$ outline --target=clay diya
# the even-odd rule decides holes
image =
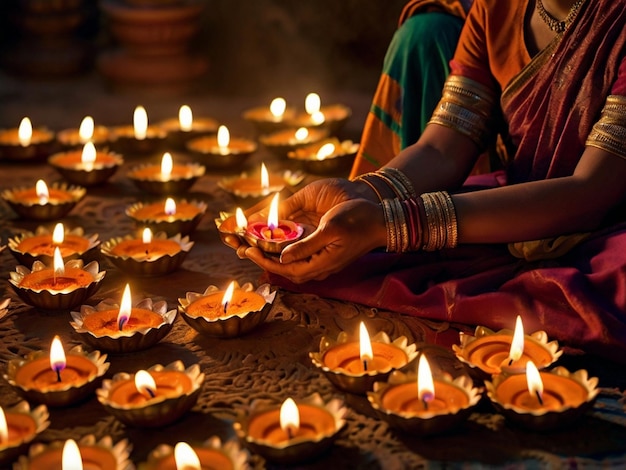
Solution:
[[[160,341],[171,331],[176,315],[176,309],[168,310],[166,301],[154,302],[148,298],[143,300],[133,307],[130,287],[127,283],[120,304],[111,299],[106,299],[94,306],[82,305],[79,311],[70,312],[73,320],[69,324],[80,334],[86,343],[105,351],[120,353],[131,352],[148,348]]]
[[[32,410],[27,401],[22,401],[12,407],[4,409],[0,408],[0,465],[8,465],[20,455],[26,451],[29,444],[41,433],[49,427],[49,414],[45,405],[41,405]]]
[[[277,131],[270,134],[266,134],[259,137],[259,142],[274,154],[279,157],[286,157],[288,153],[320,141],[324,139],[328,136],[328,130],[321,128],[312,128],[301,127],[297,128],[288,128]]]
[[[453,380],[449,375],[444,374],[440,377],[433,378],[426,358],[423,354],[420,358],[417,376],[404,374],[400,371],[392,371],[387,382],[375,382],[373,391],[367,394],[369,402],[381,418],[389,422],[392,427],[421,436],[438,434],[453,428],[467,419],[473,407],[477,404],[481,397],[480,391],[472,386],[472,380],[467,376],[460,376]]]
[[[287,170],[281,173],[274,172],[270,173],[262,162],[259,174],[250,174],[244,171],[239,176],[224,178],[218,182],[218,186],[235,197],[242,200],[256,200],[267,196],[273,193],[282,191],[286,187],[294,187],[303,181],[305,175],[301,172],[294,172]]]
[[[64,407],[83,400],[93,393],[102,377],[111,365],[106,360],[107,356],[97,351],[86,353],[81,346],[75,346],[66,354],[57,335],[53,340],[49,352],[41,351],[35,351],[29,354],[24,358],[14,359],[9,361],[5,378],[27,400],[55,407]]]
[[[305,99],[305,112],[298,114],[288,121],[292,127],[304,127],[308,128],[315,127],[320,127],[327,128],[330,134],[334,134],[343,127],[352,114],[350,108],[342,104],[321,105],[321,100],[318,94],[314,93],[309,93]]]
[[[576,420],[592,407],[593,403],[599,392],[597,387],[598,379],[594,377],[589,378],[586,370],[581,370],[571,373],[563,367],[557,367],[549,371],[539,372],[532,361],[527,361],[526,374],[506,375],[499,375],[494,377],[493,382],[485,381],[487,394],[495,407],[501,413],[511,422],[536,431],[545,431],[569,425]]]
[[[54,151],[55,143],[55,137],[54,133],[45,128],[39,128],[33,129],[32,124],[29,118],[25,117],[20,123],[19,128],[6,129],[0,130],[0,159],[4,159],[16,161],[38,160],[45,158]]]
[[[278,406],[257,399],[252,403],[248,414],[239,413],[238,419],[234,424],[235,431],[238,436],[252,452],[259,454],[268,460],[284,464],[290,464],[305,461],[319,455],[330,447],[345,424],[344,417],[348,410],[340,399],[333,399],[325,404],[319,394],[315,394],[296,402],[290,398]]]
[[[24,266],[18,265],[15,271],[10,273],[10,282],[15,292],[25,303],[44,310],[66,310],[78,305],[96,292],[106,273],[105,271],[99,271],[98,261],[93,261],[84,266],[81,259],[70,260],[64,264],[57,246],[55,250],[53,265],[47,265],[39,261],[35,261],[30,270]]]
[[[288,108],[284,99],[279,97],[272,100],[269,106],[252,108],[245,111],[242,116],[244,120],[252,124],[259,134],[265,134],[277,131],[285,127],[287,121],[295,116],[295,109],[290,107]]]
[[[481,370],[482,374],[493,375],[501,373],[524,373],[526,364],[530,359],[538,368],[543,369],[556,361],[562,354],[557,341],[548,342],[547,334],[543,331],[537,331],[530,335],[524,335],[523,325],[519,315],[516,321],[515,331],[504,329],[496,332],[481,326],[477,327],[473,336],[460,333],[460,345],[452,345],[453,350],[459,360],[469,366],[473,370]]]
[[[189,240],[188,236],[183,237],[179,234],[169,238],[162,231],[153,236],[151,229],[145,228],[141,237],[127,236],[114,238],[104,243],[101,249],[102,254],[109,258],[118,268],[125,272],[138,276],[147,277],[164,275],[178,269],[195,243]]]
[[[112,135],[114,140],[112,143],[113,148],[124,155],[140,154],[143,155],[153,153],[159,150],[165,141],[167,132],[158,126],[149,126],[146,109],[141,106],[136,106],[134,113],[132,126],[119,126],[112,129]]]
[[[78,202],[83,198],[86,193],[86,188],[78,186],[69,186],[63,182],[59,184],[55,183],[49,186],[42,180],[38,180],[34,187],[20,187],[12,189],[7,189],[2,192],[2,197],[18,215],[26,219],[37,220],[50,220],[62,218],[71,211]]]
[[[133,204],[126,209],[126,214],[134,220],[137,224],[148,227],[155,233],[160,232],[164,232],[169,236],[175,236],[176,234],[187,235],[191,233],[197,226],[204,215],[208,207],[205,202],[184,199],[177,201],[171,198],[167,198],[166,200],[148,204],[140,203]]]
[[[205,168],[201,165],[194,163],[178,163],[174,164],[171,154],[165,151],[161,160],[160,164],[144,164],[136,166],[129,171],[127,175],[139,189],[152,194],[166,195],[182,193],[190,189],[197,180],[199,178],[205,174]]]
[[[159,427],[173,422],[177,420],[196,404],[205,375],[200,370],[199,365],[195,364],[185,369],[182,361],[176,361],[166,366],[156,365],[145,371],[140,371],[133,375],[126,373],[118,373],[110,380],[104,380],[102,388],[97,390],[97,396],[99,401],[109,413],[128,425],[140,427]]]
[[[193,469],[211,468],[223,470],[248,470],[248,453],[242,449],[237,441],[232,440],[222,443],[219,437],[214,436],[198,445],[190,446],[186,443],[180,442],[174,447],[164,444],[157,447],[150,453],[146,462],[139,465],[138,470],[175,470],[188,468]]]
[[[346,172],[350,170],[360,144],[356,144],[349,140],[340,141],[336,138],[322,140],[313,144],[308,145],[287,153],[288,158],[295,162],[301,163],[305,171],[316,174],[324,174]]]
[[[407,337],[401,336],[392,342],[387,334],[382,331],[370,338],[365,325],[361,321],[359,339],[355,339],[345,332],[341,332],[335,340],[325,336],[321,338],[319,352],[309,353],[311,360],[337,388],[350,393],[363,394],[371,389],[374,383],[384,380],[392,371],[404,367],[417,357],[415,344],[408,344]]]
[[[22,455],[14,465],[13,470],[35,470],[69,468],[67,469],[83,468],[87,470],[129,470],[135,467],[129,459],[132,447],[126,438],[114,444],[111,436],[106,436],[97,441],[95,435],[88,435],[80,438],[75,449],[71,442],[68,446],[68,441],[55,441],[49,444],[36,443],[31,446],[27,456]]]
[[[48,163],[53,167],[67,180],[72,183],[84,186],[90,186],[100,184],[105,182],[112,176],[123,163],[123,159],[120,155],[106,151],[97,151],[93,143],[87,142],[82,149],[69,150],[61,153],[57,153],[53,155],[48,159]]]
[[[184,298],[179,298],[179,307],[182,317],[190,326],[200,333],[212,337],[230,338],[243,335],[262,324],[266,319],[276,295],[276,291],[272,292],[269,284],[262,284],[255,291],[251,283],[245,283],[242,287],[234,280],[224,292],[217,287],[210,284],[203,293],[188,292]]]
[[[237,138],[231,139],[227,126],[219,126],[217,136],[207,136],[195,138],[189,141],[186,146],[187,150],[192,154],[197,157],[199,162],[203,164],[207,169],[218,170],[225,170],[239,167],[240,169],[245,162],[258,148],[256,142],[242,138]]]
[[[182,105],[179,110],[178,119],[174,118],[162,121],[157,125],[167,132],[167,142],[175,148],[182,150],[186,149],[186,143],[195,138],[216,133],[219,125],[218,121],[209,117],[202,117],[200,118],[194,117],[192,110],[188,105]]]
[[[21,263],[25,265],[31,265],[38,260],[46,264],[53,263],[54,248],[59,247],[61,256],[65,262],[77,258],[85,260],[93,259],[100,244],[97,234],[86,236],[82,227],[77,227],[70,230],[61,223],[57,223],[52,233],[47,227],[41,226],[37,227],[35,232],[24,232],[8,240],[8,246],[14,257]]]
[[[107,144],[111,138],[111,134],[107,127],[100,125],[96,126],[94,120],[91,116],[85,116],[82,121],[78,129],[72,128],[62,130],[57,133],[57,139],[62,146],[67,149],[80,148],[89,142],[99,146]]]

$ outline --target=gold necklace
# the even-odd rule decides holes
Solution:
[[[545,10],[542,0],[536,0],[536,8],[541,18],[551,31],[558,33],[563,33],[575,18],[581,6],[585,0],[577,0],[572,6],[568,14],[564,20],[558,20]]]

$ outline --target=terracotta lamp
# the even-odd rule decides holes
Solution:
[[[251,123],[260,135],[275,132],[287,126],[287,122],[295,116],[295,109],[287,106],[285,99],[281,97],[277,97],[272,100],[269,106],[264,106],[252,108],[245,111],[242,116],[244,120]]]
[[[248,470],[248,453],[242,449],[236,440],[232,440],[222,443],[219,437],[215,436],[197,445],[191,446],[185,442],[178,442],[174,447],[164,444],[159,446],[150,453],[147,461],[138,467],[142,470],[175,470],[186,469],[191,470],[209,468],[224,470]]]
[[[266,197],[272,193],[279,192],[286,188],[291,188],[296,186],[304,180],[305,176],[302,172],[294,172],[287,170],[281,173],[268,171],[266,166],[263,162],[260,168],[260,172],[251,174],[244,172],[237,176],[224,178],[218,182],[218,186],[222,189],[240,200],[255,200]]]
[[[69,186],[65,183],[59,184],[55,183],[49,186],[43,180],[39,179],[34,186],[27,186],[4,190],[1,194],[2,197],[17,214],[23,218],[33,220],[53,220],[61,218],[68,214],[83,197],[86,193],[86,188],[78,186]]]
[[[164,232],[169,236],[175,236],[176,234],[187,235],[194,231],[200,222],[206,211],[208,206],[205,202],[192,200],[188,201],[184,199],[176,201],[172,198],[167,198],[166,200],[148,204],[140,203],[133,204],[126,209],[126,214],[130,217],[135,220],[138,225],[150,228],[155,233]]]
[[[167,143],[174,148],[185,151],[187,142],[193,139],[207,135],[211,135],[217,132],[219,125],[218,120],[208,117],[195,117],[190,106],[186,105],[182,105],[179,110],[178,118],[173,118],[162,121],[157,124],[167,132]]]
[[[159,164],[144,164],[136,166],[129,171],[127,175],[139,189],[148,193],[168,196],[169,195],[183,193],[189,190],[198,179],[205,174],[205,167],[196,163],[184,163],[178,162],[174,163],[171,153],[165,151]]]
[[[222,125],[218,127],[217,136],[205,136],[193,139],[186,143],[186,147],[189,152],[196,157],[197,161],[202,164],[208,169],[223,170],[242,167],[245,161],[257,150],[258,146],[254,141],[242,138],[231,138],[230,133],[227,127]]]
[[[305,112],[298,114],[288,121],[292,127],[318,127],[328,129],[329,134],[333,134],[340,130],[351,116],[351,110],[347,106],[339,104],[321,105],[321,99],[317,93],[309,93],[305,99]]]
[[[72,183],[84,186],[90,186],[100,184],[105,182],[114,175],[117,170],[124,162],[122,157],[118,154],[107,151],[97,150],[92,142],[88,142],[80,149],[76,149],[54,154],[48,159],[48,163],[53,167],[68,181]]]
[[[37,128],[33,129],[30,118],[26,117],[22,119],[18,128],[4,129],[0,130],[0,159],[19,161],[39,160],[45,158],[55,150],[55,137],[54,133],[45,128]]]
[[[85,116],[82,121],[78,129],[74,128],[65,129],[57,133],[57,139],[62,146],[67,149],[82,148],[86,143],[91,142],[98,147],[105,146],[109,143],[112,137],[110,132],[107,127],[100,125],[96,126],[93,117],[89,116]]]

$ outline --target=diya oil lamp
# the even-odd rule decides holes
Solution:
[[[330,138],[297,149],[288,153],[288,158],[295,162],[300,162],[304,168],[305,171],[316,174],[326,174],[331,173],[346,172],[350,170],[360,144],[356,144],[349,140],[340,141],[336,138]]]
[[[57,139],[62,146],[67,149],[82,148],[85,144],[89,142],[99,146],[107,144],[111,138],[111,134],[107,127],[100,125],[96,126],[93,117],[89,116],[85,116],[82,121],[78,129],[72,128],[62,130],[57,133]]]
[[[138,276],[146,277],[163,275],[178,269],[195,243],[189,240],[188,236],[183,237],[179,234],[169,238],[162,232],[153,235],[149,228],[145,228],[140,238],[130,235],[114,238],[104,243],[101,249],[102,254],[109,258],[118,268],[125,272]]]
[[[289,124],[294,127],[320,127],[327,128],[330,133],[334,133],[341,129],[350,117],[351,113],[351,109],[341,104],[321,105],[321,100],[318,94],[314,93],[309,93],[305,99],[305,113],[300,113],[289,120]]]
[[[18,215],[26,219],[39,220],[50,220],[62,218],[71,211],[76,204],[83,198],[86,193],[86,188],[78,186],[69,186],[64,183],[59,184],[55,183],[49,186],[41,179],[36,182],[35,187],[20,187],[12,189],[7,189],[2,192],[2,197]]]
[[[407,337],[401,336],[392,342],[387,334],[382,331],[370,338],[365,324],[361,321],[359,329],[359,339],[355,339],[343,331],[338,336],[336,340],[325,336],[321,339],[319,352],[309,353],[311,360],[337,388],[350,393],[362,394],[371,389],[374,382],[384,380],[392,370],[400,369],[414,360],[417,356],[415,344],[408,345]]]
[[[97,151],[92,142],[88,142],[80,149],[76,149],[54,154],[48,159],[48,163],[53,167],[67,180],[72,183],[84,186],[90,186],[100,184],[106,182],[117,170],[123,163],[123,159],[120,155],[106,151]]]
[[[288,128],[277,131],[270,134],[265,134],[259,137],[260,143],[277,156],[280,157],[286,157],[288,153],[295,150],[320,141],[328,136],[328,130],[321,128],[312,128],[300,127],[298,128]]]
[[[176,309],[168,310],[166,301],[154,302],[148,298],[143,300],[133,307],[130,286],[126,284],[120,305],[111,299],[105,299],[94,307],[86,305],[81,306],[80,311],[70,312],[73,320],[69,323],[77,331],[88,344],[106,351],[119,353],[131,352],[148,348],[160,341],[171,331],[176,315]]]
[[[557,360],[562,354],[557,341],[548,342],[547,334],[543,331],[537,331],[530,335],[524,335],[523,323],[519,315],[516,320],[515,331],[505,329],[495,332],[479,325],[475,331],[475,336],[460,334],[460,345],[452,345],[453,350],[459,360],[469,366],[473,370],[479,369],[483,375],[493,375],[501,373],[516,374],[524,373],[526,363],[530,360],[541,369],[545,368]]]
[[[93,259],[100,244],[97,233],[86,237],[83,228],[79,227],[70,230],[61,223],[57,223],[51,233],[47,227],[41,226],[37,227],[35,232],[24,232],[8,240],[9,249],[17,260],[24,265],[31,265],[38,260],[47,265],[53,263],[54,250],[57,246],[64,262],[74,259],[80,258],[84,260]]]
[[[163,144],[168,133],[159,126],[149,126],[147,112],[143,106],[137,106],[133,113],[133,126],[120,126],[113,129],[112,133],[114,140],[111,144],[116,150],[124,155],[140,154],[143,155],[156,152]]]
[[[98,399],[108,412],[126,424],[139,427],[159,427],[173,422],[177,420],[196,404],[205,375],[200,370],[199,364],[195,364],[185,369],[182,361],[176,361],[166,366],[156,365],[146,370],[142,370],[133,375],[126,373],[118,373],[111,379],[104,380],[102,388],[97,390]]]
[[[190,234],[197,226],[204,215],[208,207],[206,203],[199,201],[182,199],[177,202],[171,198],[167,198],[166,200],[148,204],[140,203],[133,204],[126,209],[126,214],[134,220],[137,224],[148,227],[155,233],[160,232],[164,232],[169,236],[173,236],[177,234],[186,235]]]
[[[178,119],[174,118],[162,121],[158,125],[167,132],[167,142],[174,147],[181,150],[185,150],[187,142],[195,138],[216,133],[218,128],[219,124],[215,119],[208,117],[199,118],[194,116],[191,108],[187,105],[182,105],[179,110]]]
[[[279,255],[285,247],[299,240],[304,235],[304,229],[302,225],[292,221],[278,218],[278,201],[279,194],[276,193],[271,202],[267,221],[247,222],[245,230],[243,234],[244,239],[252,246],[256,246],[264,252],[273,255]]]
[[[240,413],[234,425],[235,432],[242,442],[253,452],[261,455],[268,460],[284,464],[290,464],[305,461],[319,455],[331,446],[345,423],[344,416],[348,412],[343,402],[336,398],[325,403],[319,394],[316,393],[297,402],[290,398],[286,399],[279,407],[266,401],[256,400],[252,403],[248,414]]]
[[[288,170],[282,173],[268,172],[267,167],[262,162],[259,174],[249,174],[244,172],[237,176],[225,178],[217,182],[218,186],[238,199],[247,200],[253,200],[260,199],[267,196],[272,193],[280,192],[287,187],[293,187],[302,182],[305,176],[302,172],[292,172]]]
[[[114,444],[111,436],[106,436],[97,441],[95,435],[85,435],[77,443],[73,440],[55,441],[49,444],[35,443],[30,447],[28,455],[22,455],[14,465],[12,470],[47,470],[51,469],[74,470],[78,469],[93,470],[134,470],[134,465],[129,459],[132,447],[126,438]]]
[[[173,447],[163,444],[154,449],[148,456],[148,460],[138,466],[138,470],[201,470],[207,468],[226,470],[245,470],[249,468],[247,463],[248,453],[242,449],[237,441],[232,440],[222,443],[219,437],[214,436],[199,445],[191,446],[184,442],[179,442]]]
[[[255,290],[251,283],[245,283],[242,287],[234,280],[224,292],[212,284],[202,293],[188,292],[185,298],[179,298],[179,308],[183,318],[191,327],[200,333],[212,337],[230,338],[243,335],[254,329],[266,320],[276,295],[276,291],[272,292],[269,284],[263,284]]]
[[[242,138],[231,139],[230,134],[227,127],[222,125],[218,127],[217,136],[206,136],[195,138],[189,141],[186,146],[187,150],[198,158],[201,163],[208,169],[221,170],[225,170],[242,166],[245,161],[258,149],[256,142]]]
[[[277,97],[271,102],[269,107],[257,107],[246,110],[243,114],[243,119],[252,124],[260,135],[274,132],[285,127],[287,121],[295,116],[295,109],[287,106],[285,99],[281,97]]]
[[[35,261],[30,270],[24,266],[18,265],[15,271],[10,273],[10,282],[15,292],[25,303],[44,310],[65,310],[78,305],[96,292],[106,272],[104,271],[99,272],[99,266],[97,261],[92,261],[83,267],[83,260],[79,259],[70,260],[64,263],[58,246],[54,248],[54,259],[52,265],[47,265],[39,261]]]
[[[82,400],[91,395],[98,385],[99,381],[108,369],[110,364],[106,360],[107,356],[97,351],[86,353],[81,346],[75,346],[66,355],[59,337],[55,336],[51,344],[49,353],[44,351],[35,351],[22,358],[9,360],[7,373],[4,377],[27,400],[45,404],[49,406],[60,407],[67,406]]]
[[[460,376],[453,380],[449,375],[445,374],[434,379],[427,358],[422,354],[419,361],[417,376],[404,374],[400,371],[392,371],[387,382],[375,382],[373,391],[367,394],[369,402],[383,420],[388,421],[391,426],[420,436],[438,434],[448,430],[467,419],[472,408],[477,404],[481,397],[480,391],[472,386],[472,381],[467,375]]]
[[[16,161],[38,160],[46,158],[49,154],[53,152],[55,147],[55,137],[54,133],[44,128],[37,128],[33,129],[31,121],[28,117],[23,117],[18,128],[4,129],[0,131],[0,159],[4,159]]]
[[[526,373],[513,375],[498,375],[494,377],[492,382],[485,381],[487,393],[493,404],[504,416],[512,422],[527,428],[540,431],[552,429],[569,425],[584,414],[592,405],[599,392],[597,387],[598,379],[594,377],[588,377],[587,371],[583,369],[571,373],[563,367],[557,367],[549,371],[540,372],[530,359],[526,364]]]
[[[41,433],[49,427],[49,414],[46,405],[40,405],[31,411],[28,401],[22,401],[10,408],[0,408],[0,465],[8,465],[20,455],[26,451],[29,444]]]
[[[169,152],[164,152],[160,165],[152,164],[143,164],[135,167],[128,172],[127,175],[139,189],[152,194],[166,195],[183,193],[190,189],[197,179],[205,174],[205,170],[204,166],[194,163],[178,163],[174,164],[172,156]]]

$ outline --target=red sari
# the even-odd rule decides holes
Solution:
[[[371,253],[327,280],[296,286],[281,278],[273,280],[289,288],[432,319],[493,328],[512,328],[516,314],[522,315],[527,331],[542,329],[565,345],[626,362],[626,217],[621,213],[558,259],[528,261],[512,256],[505,245],[474,245],[436,252],[419,252],[408,254]],[[626,95],[626,2],[622,0],[587,0],[571,26],[545,50],[531,59],[524,45],[523,21],[529,0],[476,0],[467,20],[452,66],[453,72],[473,79],[502,92],[501,105],[514,148],[513,157],[506,164],[506,173],[472,177],[467,183],[494,186],[571,175],[584,150],[585,142],[609,95]]]

